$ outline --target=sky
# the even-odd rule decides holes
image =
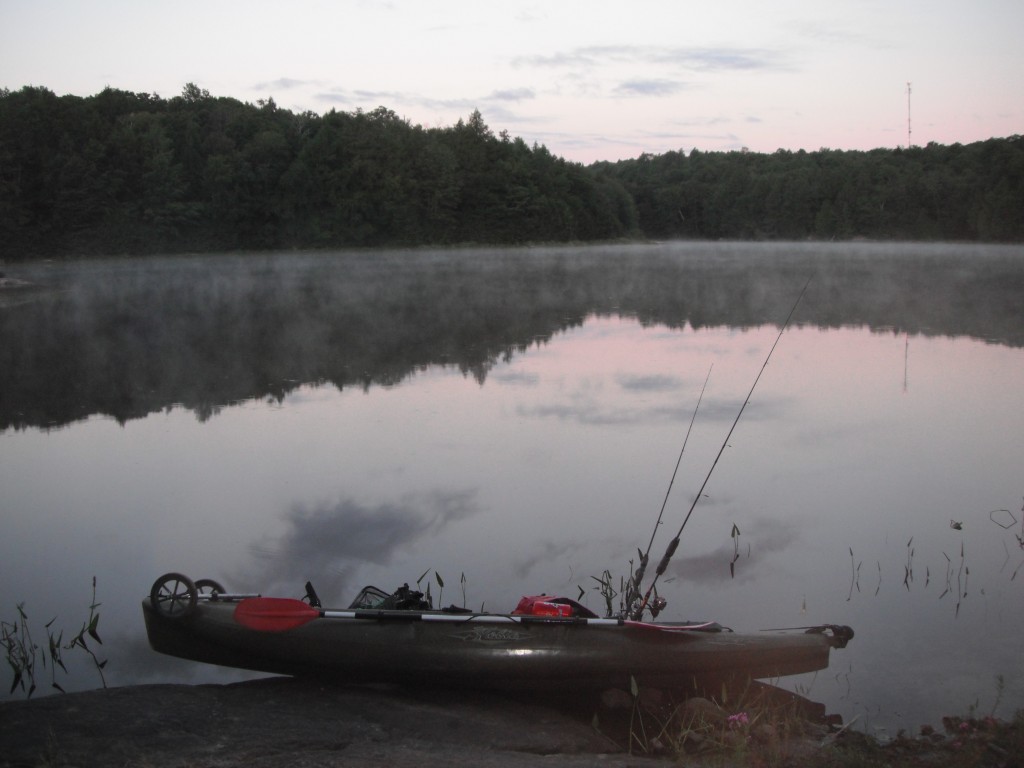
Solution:
[[[866,150],[880,147],[964,143],[1024,133],[1024,2],[1020,0],[708,0],[523,0],[175,0],[0,0],[0,88],[45,87],[58,94],[93,95],[107,87],[173,98],[190,82],[212,93],[254,103],[264,98],[294,112],[356,111],[385,106],[413,124],[447,127],[479,110],[488,126],[582,163],[682,151]]]

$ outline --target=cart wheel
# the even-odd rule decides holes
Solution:
[[[226,593],[226,589],[218,582],[212,579],[200,579],[195,581],[195,585],[198,597],[203,597],[216,599],[217,595]]]
[[[191,613],[197,602],[197,586],[187,577],[181,574],[172,572],[162,576],[154,582],[150,593],[151,605],[160,614],[167,618],[174,619],[180,619]]]

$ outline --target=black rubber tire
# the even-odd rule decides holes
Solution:
[[[196,584],[186,576],[180,573],[170,572],[162,576],[154,582],[150,594],[151,605],[156,612],[166,618],[176,620],[182,619],[192,613],[196,606],[198,592]]]
[[[216,580],[203,578],[195,581],[195,586],[199,596],[211,596],[215,594],[222,594],[226,593],[226,589]]]

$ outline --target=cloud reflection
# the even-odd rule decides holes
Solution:
[[[255,543],[249,548],[254,560],[252,577],[238,577],[237,583],[260,584],[260,588],[269,593],[279,584],[288,595],[300,589],[307,579],[315,578],[331,592],[346,590],[361,564],[386,565],[399,552],[425,537],[439,534],[452,524],[474,515],[480,510],[473,491],[437,492],[404,497],[400,502],[364,506],[350,499],[343,499],[334,504],[312,507],[296,506],[284,516],[288,528],[281,536]]]
[[[577,394],[567,402],[530,406],[521,405],[515,409],[519,418],[550,419],[589,425],[632,425],[659,424],[669,422],[688,423],[693,416],[693,409],[696,402],[675,405],[657,404],[628,407],[601,403]],[[778,398],[754,400],[743,413],[746,422],[778,419],[790,409],[792,398]],[[700,422],[729,423],[733,420],[742,404],[741,400],[715,400],[707,398],[701,403],[698,418]],[[637,392],[643,391],[640,386],[632,386]]]
[[[655,375],[639,375],[619,374],[616,378],[619,386],[628,391],[647,392],[671,392],[683,390],[683,382],[679,377],[659,374]]]
[[[516,560],[513,564],[513,573],[520,578],[526,578],[536,566],[556,561],[567,561],[573,553],[582,548],[578,542],[564,542],[544,541],[539,544],[532,556]]]
[[[594,403],[566,403],[529,407],[522,406],[516,409],[518,416],[525,418],[552,419],[590,425],[615,425],[649,423],[655,423],[665,421],[681,421],[690,417],[680,408],[659,408],[637,409],[614,407],[603,407]]]
[[[784,552],[800,538],[797,526],[790,522],[761,518],[751,523],[749,534],[744,526],[739,547],[739,557],[735,566],[735,581],[745,582],[764,575],[763,563],[771,555]],[[679,557],[670,563],[665,573],[670,577],[699,584],[707,584],[730,581],[730,566],[735,554],[732,538],[713,551],[689,557]]]
[[[506,385],[519,386],[535,388],[540,384],[540,376],[534,373],[520,372],[516,371],[502,370],[491,374],[491,379],[496,382]]]

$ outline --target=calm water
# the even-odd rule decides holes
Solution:
[[[870,730],[910,728],[973,705],[1006,717],[1024,704],[1019,652],[1024,623],[1024,385],[1024,251],[1018,247],[670,245],[619,248],[212,257],[7,268],[9,276],[35,280],[42,289],[0,300],[0,515],[0,617],[9,620],[22,599],[40,637],[46,620],[74,631],[85,617],[95,574],[109,684],[236,679],[234,674],[161,657],[146,647],[139,604],[154,578],[168,570],[217,579],[232,589],[299,596],[308,577],[327,602],[346,604],[363,583],[385,588],[441,574],[444,601],[508,611],[523,593],[562,592],[603,610],[592,576],[624,573],[649,538],[706,375],[710,377],[652,555],[655,560],[678,528],[806,277],[813,278],[682,537],[663,588],[669,619],[716,619],[739,630],[831,623],[852,624],[858,635],[824,673],[781,681]],[[99,679],[81,662],[61,683],[67,688],[95,686]]]

